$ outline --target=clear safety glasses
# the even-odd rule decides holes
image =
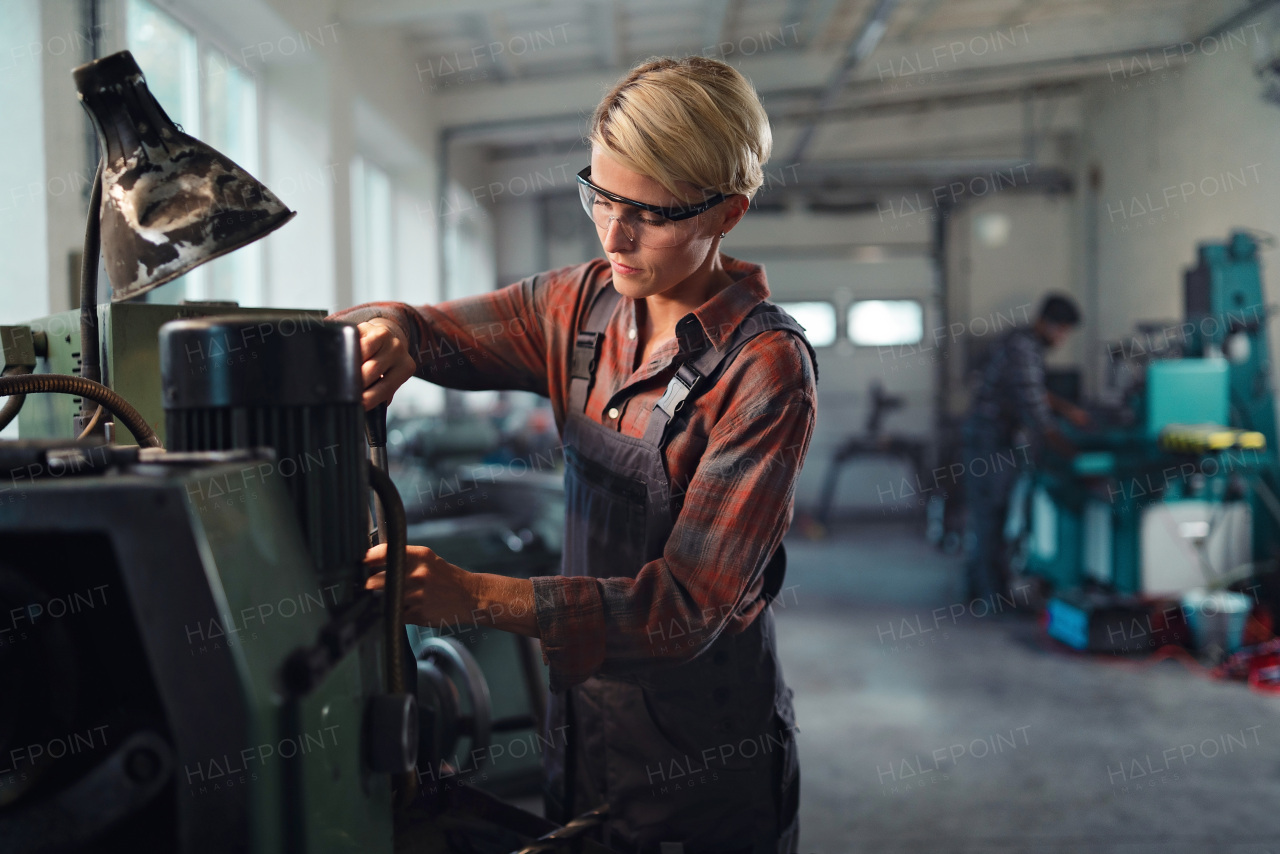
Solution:
[[[721,194],[708,195],[704,202],[674,207],[666,207],[648,204],[611,193],[591,183],[589,166],[577,174],[581,201],[584,209],[602,233],[607,232],[611,222],[616,220],[628,239],[650,248],[663,248],[678,245],[690,239],[697,231],[697,216],[725,200],[728,196]]]

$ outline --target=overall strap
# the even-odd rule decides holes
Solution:
[[[771,303],[761,302],[739,325],[721,350],[710,346],[680,365],[664,393],[656,403],[645,432],[644,442],[663,448],[669,439],[668,428],[676,415],[690,399],[701,394],[715,383],[745,344],[757,335],[770,330],[780,329],[797,335],[808,350],[814,367],[816,379],[817,363],[816,356],[804,333],[803,327],[782,309]]]
[[[571,356],[568,412],[584,413],[593,381],[604,333],[614,309],[621,297],[610,281],[593,296],[583,328],[577,332]]]

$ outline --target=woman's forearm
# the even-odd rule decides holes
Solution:
[[[536,638],[540,636],[535,614],[533,586],[531,580],[486,573],[471,573],[474,584],[473,595],[476,604],[470,615],[476,624]]]

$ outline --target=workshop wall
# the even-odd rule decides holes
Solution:
[[[1108,79],[1090,87],[1084,162],[1101,173],[1092,215],[1096,221],[1098,302],[1102,341],[1124,338],[1138,320],[1182,320],[1182,271],[1193,264],[1198,242],[1225,239],[1231,229],[1242,226],[1280,235],[1280,211],[1275,202],[1280,173],[1280,107],[1261,98],[1262,85],[1253,69],[1271,52],[1275,18],[1271,24],[1233,30],[1231,36],[1190,55],[1185,65],[1165,66],[1161,56],[1116,68]],[[1280,252],[1273,248],[1263,254],[1263,274],[1270,303],[1280,297]],[[1106,358],[1099,349],[1099,370]]]
[[[968,409],[968,376],[992,341],[1013,325],[1034,321],[1042,295],[1053,290],[1071,295],[1084,307],[1086,300],[1078,278],[1074,236],[1076,206],[1072,196],[1008,193],[984,198],[958,211],[949,223],[950,291],[948,326],[947,342],[951,345],[946,362],[950,385],[949,411],[957,416]],[[1082,328],[1059,349],[1048,352],[1046,362],[1051,366],[1085,366],[1089,325],[1097,320],[1086,314]]]

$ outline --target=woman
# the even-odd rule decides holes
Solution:
[[[419,308],[387,302],[358,307],[338,316],[359,323],[367,408],[389,399],[412,375],[458,389],[520,389],[549,396],[565,448],[567,509],[563,575],[529,580],[466,572],[418,546],[409,549],[406,613],[412,623],[476,622],[540,639],[552,686],[548,731],[565,734],[546,757],[548,816],[563,821],[606,802],[611,810],[602,841],[623,852],[794,852],[797,838],[798,777],[791,698],[777,662],[770,599],[779,589],[785,565],[781,542],[792,517],[794,486],[814,427],[816,363],[795,321],[770,304],[763,268],[720,255],[719,242],[745,215],[772,146],[767,118],[750,83],[724,62],[692,57],[652,60],[635,68],[608,93],[591,118],[591,165],[579,175],[579,189],[608,259],[544,273],[492,293]],[[367,560],[383,564],[385,551],[377,547]]]

